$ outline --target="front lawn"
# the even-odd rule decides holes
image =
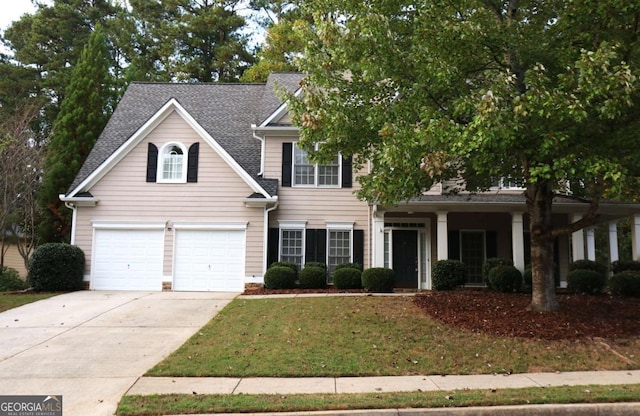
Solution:
[[[7,310],[40,300],[48,298],[57,295],[57,293],[25,293],[5,292],[7,293],[0,292],[0,312],[3,312]]]
[[[474,374],[639,369],[637,353],[640,349],[639,335],[609,339],[587,337],[549,340],[492,335],[482,331],[449,326],[428,316],[412,297],[359,297],[339,297],[260,299],[237,298],[180,348],[148,372],[151,376],[315,377],[435,374]],[[481,319],[505,319],[497,313]],[[489,291],[477,296],[492,296]]]

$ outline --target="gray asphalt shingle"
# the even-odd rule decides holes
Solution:
[[[106,161],[116,150],[130,139],[135,132],[169,101],[174,98],[234,159],[251,176],[271,195],[275,195],[277,191],[277,180],[257,177],[260,168],[261,147],[259,141],[253,137],[251,125],[260,123],[281,105],[273,89],[274,85],[296,90],[302,75],[291,73],[272,74],[267,84],[174,83],[131,83],[70,188],[70,193]]]

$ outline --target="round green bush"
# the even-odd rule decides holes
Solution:
[[[378,267],[374,268],[371,268],[364,270],[361,276],[363,288],[370,292],[377,292],[388,293],[393,291],[395,284],[395,273],[392,269]]]
[[[337,270],[344,268],[354,268],[360,270],[362,273],[363,268],[361,264],[357,263],[342,263],[335,266],[334,271]]]
[[[567,288],[570,292],[577,293],[594,294],[602,292],[606,284],[606,277],[605,275],[594,270],[582,269],[575,269],[577,270],[570,271],[567,276]]]
[[[295,279],[297,282],[299,274],[299,270],[298,265],[292,262],[287,262],[281,261],[279,262],[275,262],[271,264],[269,268],[276,267],[287,267],[294,271],[295,275]]]
[[[488,276],[490,287],[494,290],[505,293],[511,293],[515,291],[519,291],[521,289],[523,280],[522,274],[518,269],[513,266],[507,265],[498,265],[491,269]]]
[[[509,258],[499,257],[491,257],[493,258],[488,258],[484,261],[482,269],[482,275],[484,280],[490,288],[491,286],[489,279],[489,274],[491,270],[497,266],[513,266],[513,260]]]
[[[523,284],[521,289],[522,291],[527,293],[531,293],[532,289],[532,270],[530,266],[527,266],[524,271],[523,275]]]
[[[576,261],[569,263],[569,271],[582,270],[590,270],[595,271],[603,275],[607,275],[607,266],[603,263],[590,260],[576,260]]]
[[[640,271],[622,271],[611,276],[609,280],[609,289],[612,294],[633,297],[640,297]]]
[[[327,266],[325,263],[319,262],[307,262],[304,267],[306,268],[311,266],[315,267],[319,267],[325,270],[325,271],[327,270]]]
[[[463,263],[457,260],[439,260],[434,263],[432,270],[432,286],[434,290],[452,290],[453,288],[466,284],[467,272]]]
[[[23,290],[28,288],[28,283],[22,278],[20,276],[18,271],[12,268],[3,266],[4,267],[0,267],[0,291],[10,291]]]
[[[315,266],[311,266],[307,265],[300,273],[299,280],[299,286],[304,289],[321,289],[326,287],[327,274],[325,269],[321,267]]]
[[[343,267],[341,268],[337,268],[334,273],[333,278],[334,287],[338,289],[358,289],[362,288],[362,271],[357,268],[349,267]]]
[[[290,267],[284,266],[273,265],[265,272],[264,279],[264,287],[268,289],[293,289],[296,285],[296,273]]]
[[[619,261],[614,261],[611,265],[611,271],[615,274],[626,271],[640,271],[640,261],[623,261],[617,260]]]
[[[64,243],[47,243],[36,248],[30,259],[29,264],[28,282],[35,291],[73,291],[83,289],[83,277],[85,265],[85,256],[83,251],[76,246]]]

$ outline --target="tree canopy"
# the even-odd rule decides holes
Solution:
[[[305,94],[290,100],[296,122],[302,126],[302,144],[311,150],[314,142],[324,143],[316,157],[322,159],[338,152],[355,156],[360,165],[371,160],[371,173],[361,178],[360,197],[377,204],[390,205],[415,197],[435,183],[462,176],[461,188],[472,191],[486,189],[495,177],[506,177],[523,184],[531,225],[533,282],[532,309],[551,310],[557,308],[552,260],[553,240],[559,235],[573,232],[594,222],[602,195],[621,195],[629,181],[637,180],[640,152],[638,136],[639,112],[640,4],[619,0],[568,2],[504,0],[412,1],[379,0],[368,2],[325,0],[303,4],[306,12],[314,17],[313,25],[302,34],[309,41],[298,65],[307,76],[304,82]],[[590,199],[591,206],[582,219],[562,228],[551,225],[552,200],[555,192],[569,192]]]

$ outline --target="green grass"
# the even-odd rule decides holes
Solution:
[[[235,300],[180,348],[148,372],[150,376],[228,376],[239,377],[260,376],[283,377],[358,376],[432,374],[477,374],[593,370],[618,370],[638,368],[639,357],[634,356],[640,349],[640,338],[605,341],[618,353],[636,363],[630,364],[598,343],[589,341],[550,341],[501,338],[447,327],[423,314],[413,303],[411,297],[340,297],[261,299],[248,299],[240,297]]]
[[[426,392],[394,393],[277,395],[175,395],[125,396],[119,404],[117,416],[136,416],[178,414],[211,413],[280,412],[327,410],[421,408],[428,408],[541,404],[633,402],[640,396],[640,384],[619,386],[565,386],[561,387],[485,390],[432,391]]]
[[[0,312],[3,312],[7,310],[40,300],[55,296],[59,293],[4,293],[0,292]]]

